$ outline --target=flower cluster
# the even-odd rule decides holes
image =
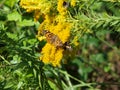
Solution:
[[[47,30],[49,31],[55,35],[57,35],[59,37],[63,44],[69,40],[70,35],[71,23],[67,22],[65,16],[61,15],[53,16],[45,15],[45,19],[41,25],[40,25],[39,29],[38,36],[42,33],[42,30]],[[58,48],[47,42],[45,46],[43,48],[41,53],[44,55],[39,58],[45,63],[52,63],[54,67],[55,66],[59,66],[62,58],[63,57],[63,53],[64,49],[62,47]]]
[[[44,55],[43,56],[39,58],[45,63],[52,63],[53,66],[57,66],[55,65],[59,66],[62,58],[63,56],[62,52],[63,54],[63,49],[61,48],[58,49],[52,45],[48,43],[46,43],[46,45],[42,48],[42,52],[40,52]]]
[[[36,22],[42,14],[46,14],[49,13],[52,6],[49,0],[49,3],[48,0],[20,0],[20,5],[25,9],[26,9],[27,12],[31,12],[34,11],[35,13],[34,14],[34,18]]]
[[[69,0],[48,0],[50,1],[46,0],[21,0],[20,3],[20,4],[23,8],[27,10],[27,12],[31,12],[34,11],[34,18],[36,22],[40,17],[41,15],[43,19],[44,18],[43,22],[41,23],[39,28],[38,30],[38,34],[37,36],[39,40],[45,39],[45,37],[43,36],[41,36],[41,34],[43,30],[47,30],[58,37],[63,44],[64,44],[69,41],[70,35],[70,31],[72,27],[72,23],[71,23],[67,20],[68,16],[68,12],[67,9],[69,6],[69,2],[70,4]],[[47,64],[47,63],[51,63],[54,66],[59,66],[62,58],[63,56],[63,51],[64,51],[63,47],[56,47],[48,42],[47,42],[45,46],[43,47],[41,52],[42,56],[40,58],[43,62]],[[71,0],[71,6],[75,7],[76,0]]]

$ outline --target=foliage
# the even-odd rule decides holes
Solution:
[[[120,1],[118,0],[75,0],[58,0],[59,2],[61,1],[65,2],[69,1],[69,3],[66,3],[65,9],[61,7],[57,8],[57,0],[39,0],[42,1],[41,8],[37,10],[41,10],[41,14],[28,7],[26,8],[22,7],[19,0],[1,0],[0,3],[0,90],[87,90],[99,90],[103,89],[108,90],[120,89],[119,85],[120,79],[120,72],[119,68],[120,64],[120,45],[119,41],[120,41],[119,35],[120,31]],[[61,62],[58,63],[58,68],[56,63],[52,65],[50,64],[45,64],[38,58],[43,56],[43,48],[46,44],[46,40],[38,41],[44,36],[41,36],[41,29],[49,29],[53,33],[60,36],[61,41],[67,42],[73,48],[72,52],[68,51],[63,48],[61,49],[65,52]],[[70,36],[68,32],[62,38],[60,33],[54,31],[54,29],[59,28],[63,29],[63,26],[65,31],[70,29]],[[47,19],[45,22],[45,15],[48,15],[48,19],[53,20],[51,21],[56,22],[61,26],[54,26],[50,21],[49,25]],[[57,49],[53,47],[55,53],[57,53]],[[47,10],[51,10],[49,14]],[[33,8],[38,7],[33,5]],[[28,9],[28,13],[27,11],[23,9]],[[53,19],[53,16],[57,17]],[[66,27],[70,25],[72,27]],[[48,8],[45,7],[47,4]],[[48,5],[52,5],[51,7]],[[70,38],[68,41],[68,37]]]

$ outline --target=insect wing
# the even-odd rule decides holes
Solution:
[[[62,47],[63,45],[63,44],[59,37],[56,35],[46,30],[43,30],[43,34],[44,34],[48,43],[52,44],[57,47]]]

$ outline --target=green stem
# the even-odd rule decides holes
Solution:
[[[96,36],[97,38],[108,46],[114,49],[115,49],[112,45],[107,42],[99,37],[100,36]]]
[[[0,55],[0,58],[4,60],[9,66],[10,64],[4,57]]]
[[[68,82],[69,87],[70,85],[70,90],[73,90],[73,87],[69,77],[67,73],[65,72],[66,73],[65,76]]]
[[[81,85],[90,87],[91,88],[93,87],[89,85],[94,84],[96,83],[87,83],[87,84],[80,80],[72,76],[66,72],[61,70],[60,71],[60,72],[66,75],[66,76],[71,78],[79,82],[80,84],[81,82]]]

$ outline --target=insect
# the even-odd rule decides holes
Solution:
[[[47,30],[43,30],[42,34],[43,32],[43,35],[45,35],[47,42],[53,45],[58,48],[59,47],[61,47],[70,51],[72,51],[72,49],[70,45],[68,45],[68,42],[66,42],[63,44],[59,37],[56,35]]]
[[[65,2],[64,0],[63,5],[63,7],[68,8],[69,6],[69,2]]]
[[[62,47],[63,45],[63,44],[59,37],[56,35],[47,30],[43,30],[43,33],[42,31],[43,35],[45,35],[47,42],[55,46],[56,47]]]

